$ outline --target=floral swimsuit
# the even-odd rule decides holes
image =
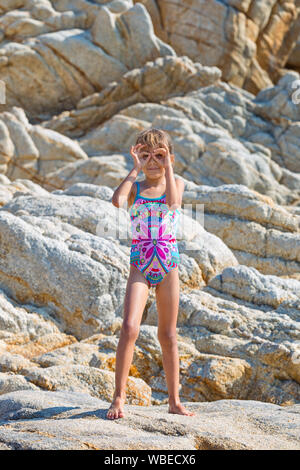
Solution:
[[[137,181],[137,193],[130,211],[130,215],[132,227],[132,243],[130,255],[130,264],[136,266],[143,274],[148,282],[149,287],[154,286],[161,282],[169,271],[178,266],[180,259],[176,238],[177,224],[180,213],[179,209],[171,211],[166,204],[166,195],[156,198],[152,198],[140,196],[140,185]]]

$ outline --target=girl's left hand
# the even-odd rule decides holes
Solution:
[[[171,156],[169,150],[168,146],[166,144],[162,143],[162,147],[158,148],[156,152],[157,154],[163,152],[164,158],[161,160],[159,161],[154,155],[153,157],[158,164],[165,169],[172,166]]]

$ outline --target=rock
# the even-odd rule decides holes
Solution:
[[[48,5],[49,11],[37,28],[30,21],[30,28],[25,36],[20,25],[28,24],[28,13],[24,11],[26,18],[19,19],[19,36],[16,29],[7,31],[10,12],[5,14],[0,23],[0,29],[12,39],[1,45],[1,77],[4,82],[13,86],[13,94],[7,86],[5,108],[23,105],[31,119],[47,118],[61,110],[75,106],[80,98],[102,89],[112,81],[116,81],[130,69],[143,65],[145,61],[168,55],[176,55],[172,47],[155,36],[149,14],[142,4],[138,3],[115,13],[105,6],[81,2],[79,12],[68,11],[56,12],[50,2]],[[36,72],[30,77],[27,72],[28,66]],[[60,16],[66,19],[62,22],[58,20]],[[34,89],[39,91],[35,93],[29,92]]]
[[[274,86],[262,91],[257,96],[221,81],[214,68],[205,67],[184,57],[176,58],[167,56],[148,63],[142,68],[134,70],[134,77],[125,76],[117,82],[109,85],[105,93],[87,97],[69,118],[64,114],[44,123],[46,132],[48,126],[72,137],[79,137],[70,145],[70,139],[65,141],[65,145],[70,147],[69,152],[65,149],[60,163],[45,150],[45,135],[36,142],[42,153],[49,154],[49,158],[39,172],[43,177],[47,173],[47,178],[38,178],[42,185],[49,190],[66,188],[80,181],[116,187],[124,178],[132,166],[132,159],[128,150],[128,135],[133,135],[146,126],[167,127],[174,142],[176,172],[186,179],[202,185],[215,186],[226,184],[240,184],[270,197],[278,204],[294,204],[300,200],[300,181],[297,163],[299,159],[295,143],[298,139],[297,106],[293,101],[294,90],[291,85],[300,76],[295,72],[287,74]],[[165,93],[155,104],[151,98],[156,95],[157,83],[152,74],[164,77],[164,87],[159,81],[161,93]],[[279,104],[285,108],[281,119],[274,118]],[[104,108],[111,106],[112,100],[121,104],[113,107],[110,113],[104,112]],[[142,87],[149,81],[150,90],[148,99]],[[41,134],[40,127],[34,127],[33,134]],[[53,131],[52,138],[55,142],[60,134]],[[144,97],[141,101],[136,90]],[[39,158],[37,151],[33,163]],[[12,154],[12,150],[7,149],[5,153]],[[129,97],[126,103],[124,93]],[[24,168],[21,157],[20,166]],[[33,170],[32,176],[38,172]]]
[[[115,235],[99,234],[99,220],[104,228],[106,219],[111,231],[117,226],[118,216],[123,215],[124,235],[128,220],[126,210],[113,208],[110,201],[112,192],[110,188],[78,183],[63,191],[36,196],[35,194],[16,195],[0,210],[2,263],[1,274],[6,293],[26,307],[22,314],[9,307],[2,328],[3,351],[24,356],[34,362],[32,373],[30,367],[14,366],[10,359],[4,371],[22,374],[34,385],[51,389],[56,386],[85,388],[84,381],[90,374],[85,371],[79,382],[72,386],[69,377],[73,367],[93,368],[114,374],[117,336],[122,323],[122,303],[126,281],[130,239],[125,237],[118,240]],[[182,211],[183,218],[178,234],[178,239],[182,260],[180,268],[181,291],[178,325],[182,393],[185,399],[198,401],[234,398],[257,399],[276,403],[297,402],[299,398],[299,374],[297,370],[299,281],[261,273],[254,268],[240,265],[231,251],[220,238],[205,231],[199,220],[192,220],[188,207]],[[187,202],[199,202],[207,206],[211,231],[216,226],[217,214],[232,222],[233,217],[257,222],[282,236],[283,229],[294,235],[295,250],[286,254],[297,258],[297,245],[298,217],[274,204],[269,198],[239,185],[227,185],[215,188],[203,187],[187,182],[184,197]],[[150,296],[144,314],[141,336],[136,345],[130,377],[144,380],[153,390],[152,404],[164,403],[167,397],[162,366],[161,350],[157,340],[157,313],[154,298]],[[44,314],[39,332],[29,338],[31,312]],[[236,232],[242,240],[233,247],[243,248],[242,222],[236,224]],[[95,342],[80,343],[96,334],[104,334]],[[21,329],[13,326],[24,315],[26,319]],[[44,332],[45,319],[56,319],[55,328],[52,322]],[[274,334],[272,323],[278,325],[279,337]],[[233,230],[230,238],[223,236],[227,243],[235,238]],[[41,259],[46,269],[41,276]],[[251,245],[256,249],[260,246],[257,241]],[[271,308],[275,311],[271,316],[267,313]],[[278,249],[283,249],[278,241]]]
[[[300,398],[299,360],[300,356],[299,339],[300,335],[298,318],[288,304],[279,306],[271,311],[267,304],[262,306],[258,295],[250,301],[243,301],[240,292],[240,299],[228,293],[226,281],[223,289],[215,290],[218,279],[213,279],[207,287],[189,292],[181,292],[180,296],[178,322],[178,342],[180,369],[181,396],[186,400],[200,401],[213,400],[224,398],[255,399],[281,404],[286,402],[297,403]],[[167,398],[166,382],[162,362],[162,353],[157,334],[158,313],[154,302],[148,308],[141,324],[138,338],[135,345],[133,359],[129,372],[129,376],[143,379],[152,388],[152,404],[164,403]],[[114,336],[98,334],[74,344],[63,347],[34,358],[34,361],[42,367],[63,366],[70,368],[78,364],[115,372],[115,357],[118,341],[119,331]],[[272,282],[272,277],[261,276],[261,284]],[[276,283],[268,290],[276,292]],[[225,269],[224,274],[226,280],[228,274]],[[247,279],[246,272],[246,267],[243,278]]]
[[[45,128],[37,124],[31,125],[23,109],[19,107],[13,106],[10,110],[0,114],[0,127],[1,147],[0,166],[2,173],[7,174],[10,180],[26,178],[31,179],[43,185],[46,175],[50,172],[62,167],[71,162],[88,158],[80,147],[77,142],[65,136],[50,129]],[[51,190],[58,188],[52,185]]]
[[[286,119],[278,120],[268,115],[269,103],[263,91],[256,102],[255,96],[223,81],[218,81],[181,96],[172,96],[158,103],[142,102],[128,106],[100,125],[93,127],[78,138],[78,143],[83,151],[91,158],[98,157],[88,165],[84,162],[70,163],[66,169],[62,168],[49,175],[49,183],[63,188],[78,181],[82,178],[86,181],[86,170],[91,177],[91,181],[119,185],[133,165],[128,146],[128,135],[134,136],[143,129],[152,127],[167,128],[174,145],[175,160],[174,167],[176,173],[185,179],[200,185],[215,187],[226,184],[238,184],[270,197],[278,204],[288,205],[297,204],[300,199],[300,179],[297,165],[298,155],[295,143],[298,138],[298,125],[296,121],[287,128]],[[280,99],[288,102],[286,108],[291,115],[295,106],[292,102],[293,90],[290,86],[295,75],[279,82],[277,86],[270,89],[269,95],[274,95],[274,101],[270,109],[278,109],[275,98],[280,90]],[[89,111],[95,116],[93,105]],[[109,158],[113,164],[111,168],[109,164]]]
[[[0,375],[0,449],[223,449],[298,449],[297,418],[300,399],[300,269],[300,177],[298,88],[300,81],[298,62],[299,1],[191,1],[183,8],[179,2],[117,0],[101,2],[29,1],[8,0],[1,3],[0,32]],[[129,150],[139,132],[153,127],[167,130],[173,142],[175,176],[184,180],[183,204],[177,235],[180,257],[179,273],[180,289],[177,328],[181,398],[197,411],[197,418],[167,414],[168,390],[158,332],[159,312],[153,290],[149,293],[134,347],[127,385],[128,416],[115,423],[103,419],[113,395],[116,369],[116,355],[122,324],[131,240],[130,220],[127,205],[119,209],[111,203],[112,195],[134,165]]]
[[[141,406],[125,404],[124,408],[125,416],[115,422],[105,418],[110,403],[85,393],[57,391],[25,391],[12,392],[0,396],[1,442],[10,449],[37,449],[86,450],[96,449],[107,450],[127,449],[198,450],[299,450],[299,405],[280,407],[282,406],[251,400],[219,400],[212,402],[196,403],[184,402],[185,406],[194,412],[196,416],[183,416],[168,413],[168,405],[156,406]]]
[[[49,173],[47,177],[47,182],[44,183],[44,187],[56,194],[58,190],[52,191],[53,187],[60,188],[63,193],[70,188],[78,184],[83,186],[85,182],[90,186],[104,186],[109,188],[117,187],[121,180],[125,178],[131,169],[129,158],[120,154],[115,153],[112,155],[91,157],[87,160],[78,161],[75,163],[69,163],[62,168]]]
[[[73,336],[65,334],[61,331],[62,327],[58,320],[51,315],[51,310],[44,306],[40,308],[29,304],[20,306],[5,294],[4,290],[0,290],[0,349],[1,353],[0,360],[0,371],[24,372],[26,368],[32,366],[30,359],[57,348],[70,344],[76,340]]]
[[[85,241],[80,248],[80,243],[76,241],[76,230],[69,228],[75,236],[73,240],[69,233],[63,232],[59,233],[58,226],[44,220],[43,227],[39,228],[35,224],[33,218],[31,224],[6,211],[2,211],[0,215],[1,235],[1,273],[0,278],[5,287],[7,293],[20,303],[31,303],[41,307],[49,308],[61,324],[63,329],[76,336],[82,338],[93,334],[102,328],[114,330],[115,318],[114,314],[115,310],[120,304],[120,300],[124,294],[125,284],[124,276],[128,271],[125,254],[116,247],[112,251],[112,244],[103,238],[93,237],[95,245],[93,251]],[[53,230],[54,236],[46,235]]]
[[[28,179],[18,179],[11,181],[4,175],[0,175],[1,179],[0,184],[0,206],[2,206],[9,202],[15,195],[28,194],[26,193],[44,195],[49,193],[39,185],[35,183]]]
[[[102,397],[107,400],[112,400],[114,389],[114,373],[103,369],[79,365],[73,365],[71,366],[53,366],[42,369],[36,367],[27,370],[25,377],[28,381],[41,388],[48,390],[58,390],[81,391],[89,393],[93,396],[98,397]],[[142,379],[129,377],[126,389],[127,397],[128,402],[132,404],[145,405],[150,405],[151,389]]]
[[[62,347],[46,353],[34,358],[34,361],[44,368],[55,366],[68,366],[79,365],[88,366],[115,372],[116,353],[119,337],[119,331],[117,335],[109,335],[97,334],[71,345]],[[147,382],[152,375],[158,373],[162,367],[161,356],[161,349],[157,337],[157,328],[149,325],[141,325],[139,337],[136,343],[133,357],[133,361],[129,371],[130,376],[143,379]]]
[[[276,276],[261,275],[255,268],[250,268],[243,265],[233,267],[229,267],[224,270],[221,275],[218,275],[209,282],[207,285],[223,292],[228,293],[235,297],[260,305],[268,305],[275,308],[279,307],[283,310],[290,311],[290,317],[299,322],[300,316],[300,281],[292,279],[281,279]],[[243,289],[246,284],[248,289]],[[251,284],[251,291],[248,287]]]
[[[300,386],[299,382],[300,358],[299,301],[296,294],[291,293],[282,303],[278,303],[278,298],[283,295],[282,285],[291,287],[288,280],[283,280],[281,286],[276,283],[276,276],[261,276],[255,269],[240,266],[225,269],[222,274],[212,278],[207,287],[180,294],[177,332],[180,366],[181,396],[188,400],[202,401],[229,398],[257,399],[280,404],[287,402],[298,403],[300,399]],[[158,313],[153,303],[146,313],[145,324],[156,325]],[[256,284],[258,290],[255,296],[248,287],[242,294],[242,279],[249,279],[253,279],[247,286]],[[295,290],[300,281],[292,281]],[[155,388],[157,384],[154,379],[150,382]]]
[[[1,372],[5,372],[10,371],[15,373],[19,372],[24,374],[28,371],[27,370],[33,367],[36,367],[36,364],[32,362],[23,356],[18,354],[13,354],[6,352],[8,353],[1,353],[0,360],[0,368]]]
[[[39,306],[47,306],[60,321],[63,330],[82,339],[97,332],[114,331],[119,321],[116,314],[120,309],[125,287],[125,279],[128,275],[128,259],[131,236],[128,213],[123,209],[119,210],[112,206],[111,202],[97,197],[94,185],[89,191],[90,196],[79,196],[80,187],[75,195],[64,193],[35,197],[31,195],[15,197],[0,210],[0,226],[2,222],[2,241],[0,245],[5,256],[2,261],[2,278],[8,293],[20,302],[34,303]],[[204,231],[200,224],[194,224],[187,213],[184,219],[189,230],[182,230],[179,240],[182,253],[186,255],[183,260],[182,283],[188,288],[204,284],[204,280],[216,275],[226,267],[238,263],[231,252],[219,238]],[[42,258],[46,267],[41,275],[40,261]],[[70,297],[70,286],[73,286],[73,293]],[[120,243],[116,241],[117,233],[120,237]],[[27,241],[26,248],[23,241],[25,236]],[[85,195],[89,187],[84,187]],[[31,267],[28,273],[28,262]]]
[[[160,14],[158,19],[153,8],[149,9],[154,24],[159,25],[155,30],[157,35],[163,38],[172,46],[178,55],[183,55],[187,54],[194,60],[209,66],[215,65],[222,69],[223,79],[253,93],[269,86],[277,79],[281,69],[285,64],[299,35],[300,29],[300,23],[298,19],[298,7],[295,2],[265,1],[256,2],[231,0],[224,2],[213,0],[204,2],[192,1],[183,7],[180,2],[166,2],[159,0],[157,6]]]
[[[295,43],[293,48],[288,58],[287,65],[290,68],[295,68],[299,73],[300,71],[300,39],[299,36],[296,43]]]
[[[23,376],[10,373],[1,373],[0,371],[0,395],[1,395],[15,391],[20,390],[39,390],[39,387],[37,387],[29,381]]]
[[[144,62],[142,67],[138,67],[128,71],[117,80],[110,83],[100,92],[92,94],[83,98],[77,103],[76,108],[69,111],[64,111],[48,120],[43,121],[42,126],[56,131],[70,137],[80,137],[93,128],[104,123],[122,110],[139,103],[158,103],[173,96],[183,96],[192,91],[218,82],[221,77],[221,71],[216,67],[207,67],[198,62],[194,62],[187,56],[178,57],[174,55],[168,55]]]
[[[194,208],[203,206],[203,224],[206,230],[220,237],[233,253],[240,264],[253,267],[263,274],[270,274],[286,278],[291,277],[300,280],[300,247],[299,243],[300,217],[277,204],[270,198],[249,189],[242,185],[222,185],[215,188],[197,185],[187,182],[183,198],[183,206],[192,204]]]

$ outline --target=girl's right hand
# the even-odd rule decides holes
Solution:
[[[140,143],[135,146],[132,146],[130,150],[130,153],[133,158],[134,162],[134,167],[140,171],[146,164],[149,160],[151,156],[150,154],[147,159],[144,159],[140,160],[139,155],[140,149],[146,145]]]

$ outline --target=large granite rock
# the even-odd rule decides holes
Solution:
[[[13,105],[11,109],[0,114],[0,171],[12,180],[23,178],[35,181],[41,185],[45,182],[45,177],[48,173],[65,166],[69,163],[88,158],[77,142],[65,136],[50,129],[46,129],[38,124],[32,125],[29,121],[23,109]],[[58,187],[52,186],[52,190]]]
[[[142,0],[150,13],[154,26],[156,34],[172,46],[178,55],[188,54],[193,60],[198,61],[206,65],[216,65],[221,69],[224,80],[254,93],[271,85],[276,82],[296,43],[300,32],[299,9],[299,1],[261,0],[192,0],[188,2],[167,2],[163,0]]]
[[[180,63],[177,58],[165,58],[148,64],[148,68],[135,70],[135,75],[144,77],[148,69],[149,81],[135,79],[136,85],[132,87],[129,77],[120,84],[113,84],[103,96],[93,95],[90,100],[85,100],[79,109],[59,115],[44,124],[69,136],[76,136],[82,151],[90,157],[91,161],[81,160],[71,162],[49,174],[44,187],[51,190],[55,187],[65,188],[77,182],[87,181],[118,186],[133,165],[128,142],[139,130],[152,127],[167,128],[172,138],[174,145],[176,172],[186,179],[198,184],[216,187],[225,184],[240,184],[272,198],[276,203],[286,205],[298,205],[300,200],[299,151],[297,145],[299,138],[299,106],[294,102],[292,84],[299,79],[299,73],[289,72],[274,86],[262,91],[256,96],[218,79],[213,68],[210,74],[199,69],[197,73],[200,82],[196,90],[187,92],[179,84],[175,96],[170,96],[169,80],[179,82],[178,75],[187,79],[193,67],[187,60],[188,72],[185,71],[184,62]],[[168,77],[160,83],[160,96],[157,92],[157,82],[151,78],[151,72]],[[111,101],[119,104],[109,111]],[[124,99],[124,93],[131,95],[129,100]],[[279,104],[283,112],[277,117]],[[143,100],[136,93],[136,89],[142,94]],[[160,97],[166,87],[165,98]],[[207,87],[202,83],[204,76]],[[81,125],[83,119],[87,124]],[[149,90],[144,92],[146,85]]]
[[[21,105],[35,118],[46,117],[60,110],[69,109],[77,103],[80,98],[99,91],[113,80],[117,80],[126,72],[142,65],[147,61],[168,55],[188,55],[191,59],[204,65],[220,67],[224,80],[254,93],[276,82],[297,41],[300,29],[299,8],[297,1],[269,1],[231,0],[222,2],[215,0],[193,0],[187,3],[146,0],[101,1],[94,4],[83,0],[67,2],[60,0],[55,2],[45,1],[26,2],[25,6],[17,2],[1,2],[0,39],[1,50],[0,61],[2,79],[8,84],[6,106]],[[35,72],[28,75],[28,67]],[[32,94],[31,90],[39,90]]]
[[[1,249],[2,250],[0,280],[5,287],[6,292],[22,303],[33,303],[41,307],[48,306],[63,325],[63,329],[82,339],[96,332],[114,331],[118,322],[116,316],[122,306],[129,269],[130,236],[129,215],[125,209],[118,209],[105,199],[109,195],[97,192],[98,187],[83,188],[89,195],[71,190],[65,194],[50,194],[36,197],[30,194],[20,194],[0,209]],[[187,287],[203,284],[203,274],[208,279],[226,267],[237,263],[234,256],[221,240],[198,225],[192,232],[187,230],[182,233],[182,249],[183,253],[182,268],[182,281]],[[109,228],[109,232],[105,233],[106,224]],[[191,219],[187,214],[185,219]]]
[[[107,6],[83,1],[67,5],[62,1],[52,3],[48,1],[40,4],[30,1],[23,11],[18,4],[4,6],[4,14],[1,18],[0,25],[1,34],[0,39],[1,78],[7,85],[5,107],[20,106],[26,109],[31,119],[39,120],[47,118],[61,110],[75,106],[80,98],[103,89],[110,81],[117,80],[128,71],[158,57],[168,55],[176,55],[172,47],[155,35],[149,13],[142,3],[120,2],[115,12]]]
[[[296,142],[299,137],[299,109],[293,98],[292,84],[300,77],[295,71],[287,74],[274,86],[262,91],[256,96],[220,80],[220,70],[215,67],[204,67],[184,57],[167,56],[147,63],[143,68],[135,69],[118,81],[112,81],[103,93],[93,94],[81,101],[76,109],[59,114],[49,121],[44,120],[43,126],[29,124],[22,108],[13,107],[14,114],[2,113],[3,153],[3,170],[10,179],[30,177],[50,191],[64,189],[77,182],[95,183],[115,187],[120,183],[132,166],[129,148],[137,131],[150,127],[167,127],[174,143],[176,173],[198,184],[216,187],[225,184],[241,184],[270,197],[278,204],[298,205],[300,198],[299,153]],[[279,104],[282,111],[277,119]]]
[[[300,26],[298,1],[192,1],[183,8],[180,2],[117,0],[92,3],[85,0],[24,2],[0,1],[0,244],[0,449],[265,449],[299,449],[300,357],[300,244],[300,204],[299,103],[294,99],[300,74],[283,68],[288,58],[298,72],[296,43]],[[149,294],[135,347],[127,385],[127,417],[116,423],[103,419],[113,393],[116,352],[122,322],[124,297],[129,270],[130,220],[126,207],[118,209],[110,203],[113,192],[133,166],[129,150],[138,132],[151,127],[167,129],[174,144],[176,175],[185,180],[182,213],[178,231],[180,292],[177,336],[180,366],[180,396],[197,413],[195,418],[167,414],[168,395],[160,345],[157,336],[157,311],[154,292]]]
[[[105,418],[109,403],[101,399],[95,398],[87,394],[75,392],[46,392],[26,390],[0,395],[0,417],[1,423],[0,434],[1,448],[7,450],[115,450],[119,449],[174,450],[299,450],[300,409],[298,405],[282,407],[278,405],[251,400],[220,400],[209,403],[184,403],[188,409],[194,410],[195,416],[182,416],[168,413],[168,405],[150,406],[125,405],[124,410],[125,414],[124,418],[112,421]]]
[[[110,202],[112,192],[111,188],[82,183],[54,193],[18,192],[0,210],[1,241],[0,278],[4,290],[0,334],[3,353],[11,355],[0,361],[2,375],[2,392],[36,386],[43,389],[86,390],[98,397],[103,396],[104,390],[95,386],[96,377],[115,372],[115,354],[122,320],[123,302],[129,265],[128,260],[130,243],[128,214],[125,209],[116,209]],[[200,202],[207,206],[210,233],[184,208],[178,234],[181,257],[179,272],[181,286],[178,325],[182,396],[187,400],[200,401],[233,398],[256,399],[277,403],[298,402],[300,398],[299,329],[300,281],[287,276],[267,275],[254,268],[239,264],[229,245],[239,254],[245,249],[244,257],[249,256],[254,249],[259,253],[259,230],[253,233],[253,243],[244,244],[243,222],[250,224],[255,220],[258,228],[269,227],[273,261],[286,253],[286,263],[293,255],[296,266],[298,257],[297,238],[299,217],[273,204],[270,199],[239,185],[228,185],[212,188],[187,182],[184,202]],[[151,387],[153,404],[166,403],[167,391],[157,333],[157,313],[153,291],[148,298],[129,376],[143,381],[145,387]],[[293,236],[293,251],[284,250],[283,229]],[[262,266],[265,259],[265,250],[262,244],[260,256]],[[224,229],[227,219],[231,227],[230,237]],[[33,362],[24,366],[19,356],[29,359]],[[108,400],[113,394],[112,387],[106,391]],[[99,230],[110,226],[110,233]]]

